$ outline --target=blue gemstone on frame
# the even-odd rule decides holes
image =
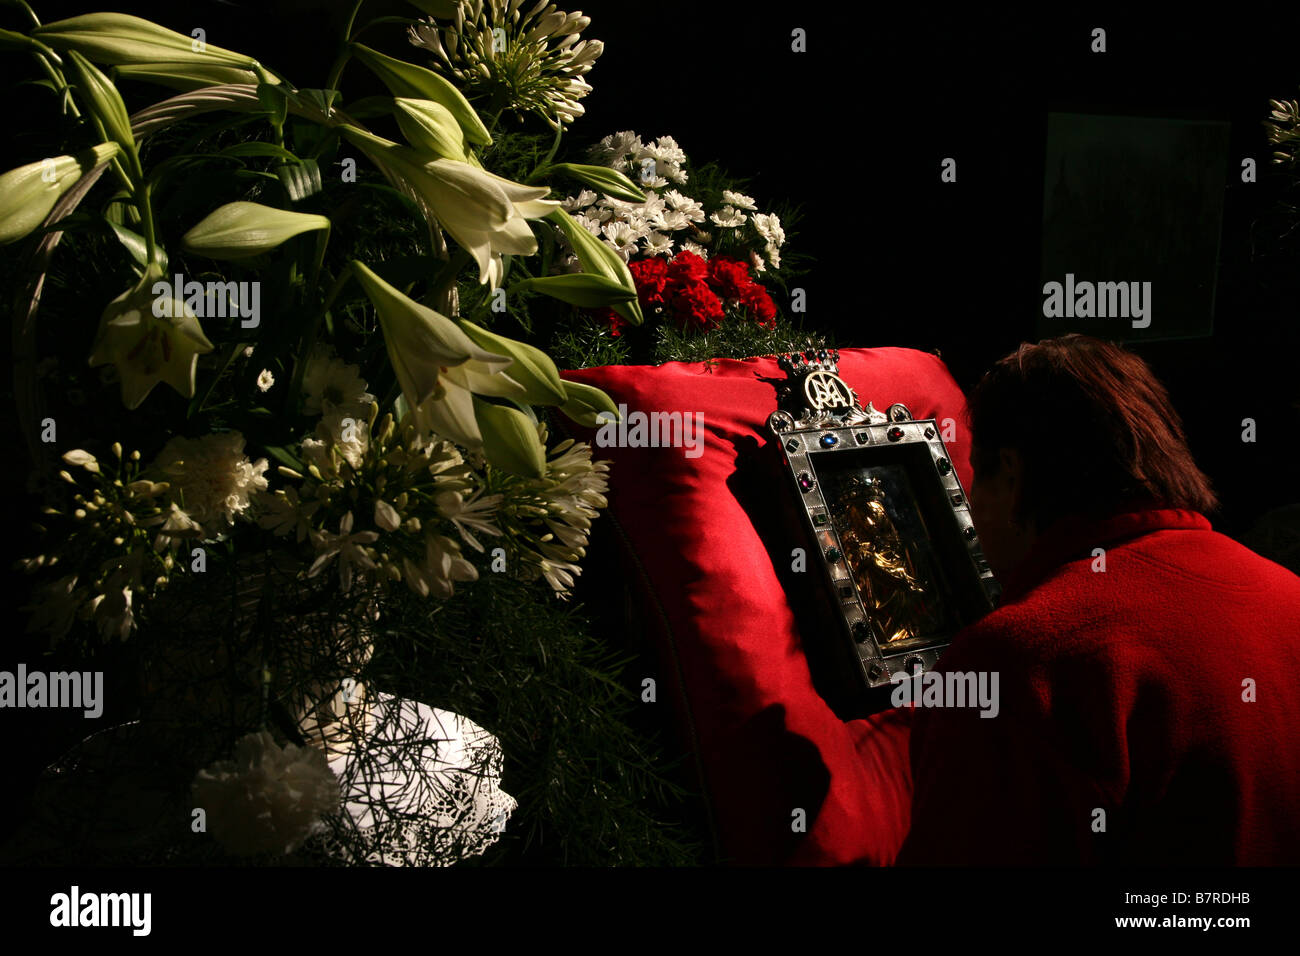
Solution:
[[[828,434],[822,436],[820,440],[821,447],[829,448],[835,446],[838,442],[837,436]]]

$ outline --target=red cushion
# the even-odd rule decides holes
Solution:
[[[703,453],[688,458],[683,448],[595,448],[596,457],[611,460],[610,512],[642,570],[646,617],[664,663],[660,686],[673,686],[685,740],[697,756],[724,856],[737,863],[892,863],[909,828],[911,786],[907,755],[907,718],[898,712],[848,723],[837,718],[814,688],[796,624],[773,561],[804,542],[762,540],[762,510],[790,505],[791,488],[766,431],[767,416],[776,409],[775,383],[786,378],[773,358],[658,366],[613,366],[565,372],[565,378],[599,387],[630,411],[703,413]],[[961,481],[969,489],[969,446],[962,393],[939,357],[907,348],[841,349],[840,372],[849,385],[880,411],[900,401],[918,418],[952,419],[956,437],[950,448]],[[799,809],[806,820],[806,832],[798,831]]]

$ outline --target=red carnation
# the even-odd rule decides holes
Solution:
[[[635,260],[628,264],[635,283],[640,301],[645,311],[654,314],[661,313],[665,305],[665,289],[668,279],[668,261],[661,257]]]
[[[744,306],[756,320],[759,325],[768,328],[774,328],[777,311],[775,304],[767,292],[761,285],[754,283],[746,291],[741,300]]]
[[[748,265],[730,257],[715,257],[708,262],[709,282],[724,300],[734,300],[743,298],[744,292],[754,285],[750,277]]]
[[[705,260],[691,252],[683,250],[667,265],[668,279],[670,283],[685,283],[691,281],[702,281],[708,278],[708,266]]]
[[[672,294],[672,302],[673,316],[678,325],[685,328],[689,325],[695,325],[704,330],[712,329],[723,320],[723,310],[721,302],[704,281],[689,281],[681,284]]]

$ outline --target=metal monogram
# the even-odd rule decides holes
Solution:
[[[835,373],[822,370],[810,373],[805,377],[804,390],[811,407],[818,410],[830,408],[848,408],[853,406],[853,395],[847,385]]]

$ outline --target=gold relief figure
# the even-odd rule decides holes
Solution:
[[[929,608],[928,589],[920,580],[912,553],[903,540],[885,505],[883,486],[877,477],[851,478],[841,490],[836,503],[836,514],[841,544],[862,600],[884,637],[884,643],[893,643],[933,632],[940,623]]]

